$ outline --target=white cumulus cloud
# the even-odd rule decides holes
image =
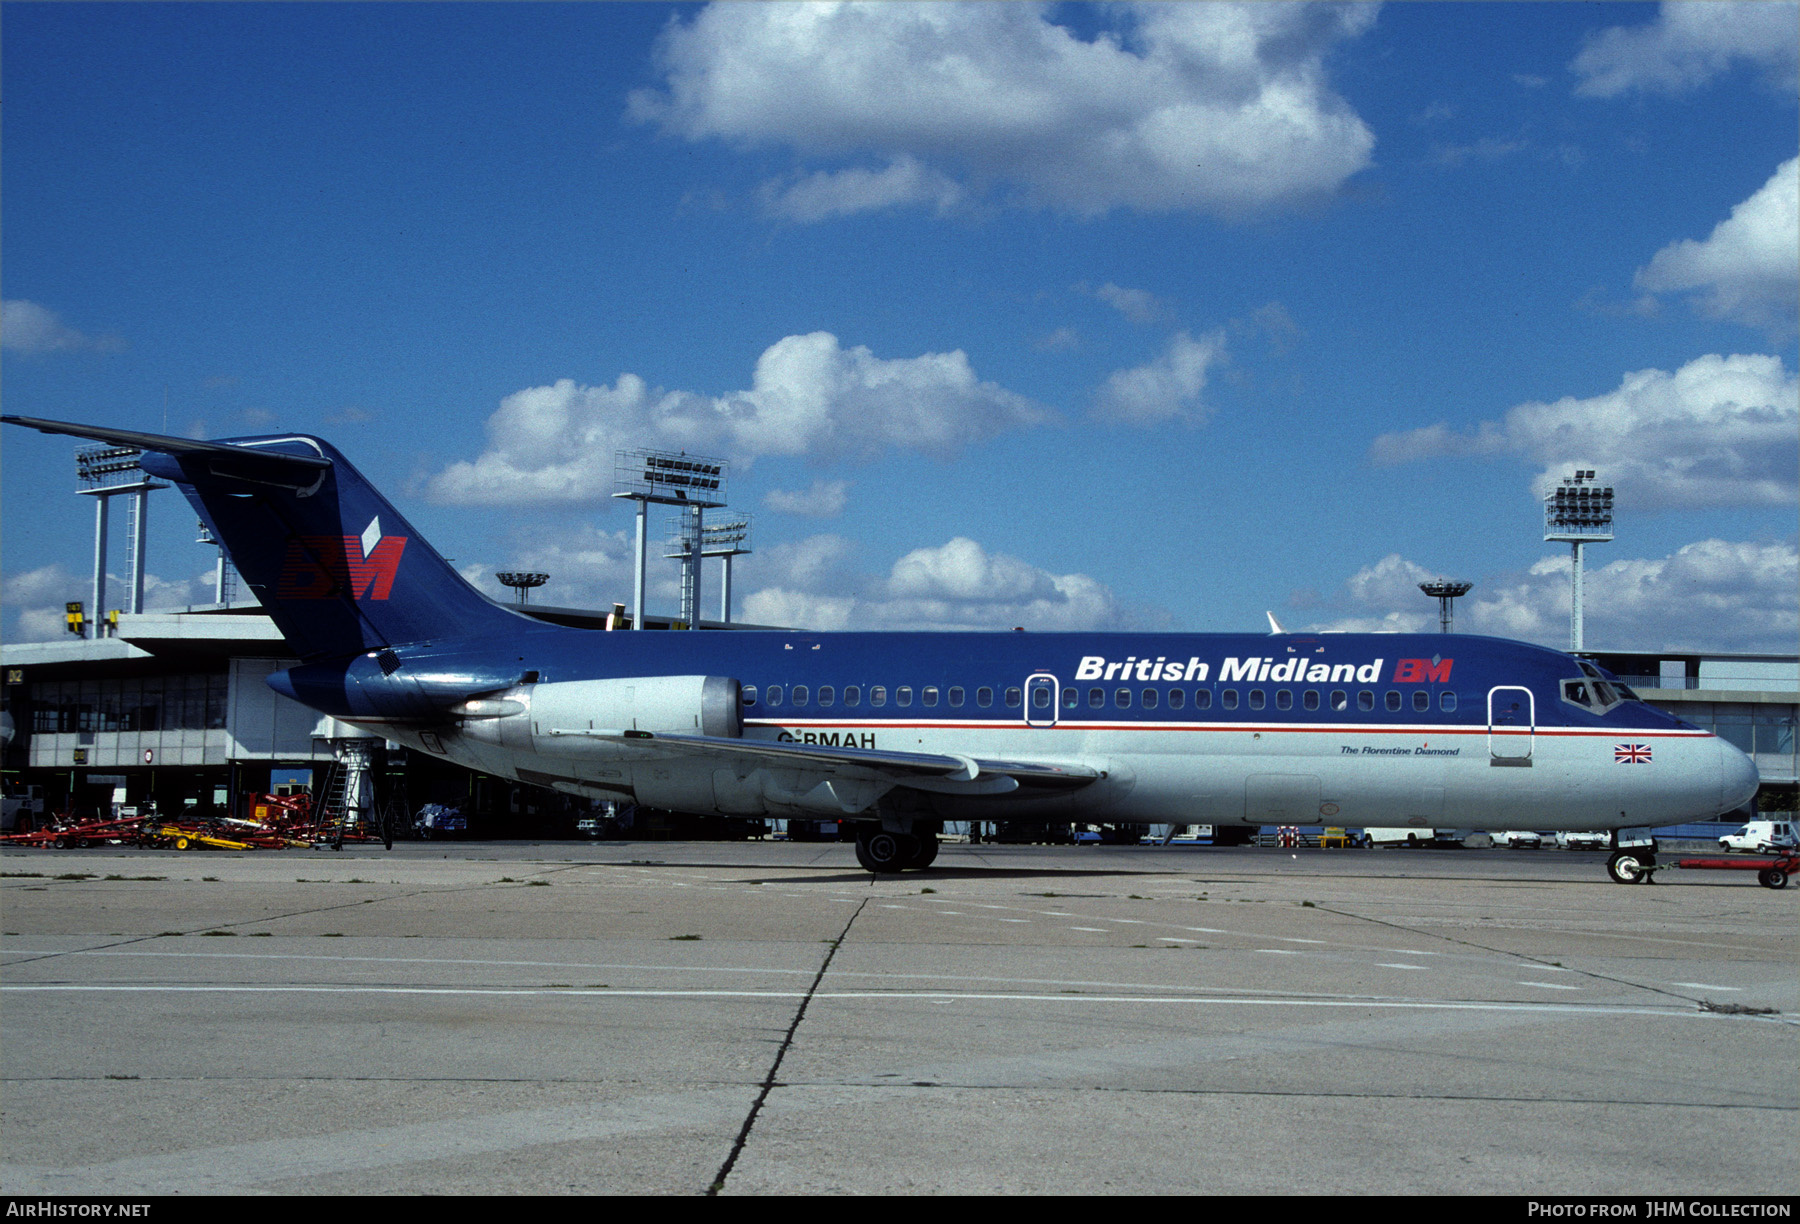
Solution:
[[[633,93],[629,114],[681,138],[790,149],[803,158],[826,162],[764,184],[764,203],[773,213],[804,221],[900,205],[922,205],[941,211],[975,197],[1094,216],[1116,208],[1240,215],[1331,193],[1369,163],[1374,135],[1327,82],[1326,59],[1335,47],[1369,28],[1376,12],[1371,6],[1311,4],[1152,4],[1109,6],[1091,14],[1106,27],[1090,39],[1057,22],[1055,7],[1035,4],[883,4],[713,4],[667,28],[657,47],[662,86]]]
[[[1800,550],[1793,542],[1739,542],[1711,539],[1691,543],[1664,557],[1623,559],[1597,565],[1592,551],[1584,573],[1584,645],[1590,649],[1647,650],[1665,649],[1767,651],[1791,650],[1800,606]],[[1566,649],[1569,638],[1571,561],[1566,552],[1545,558],[1523,573],[1492,575],[1477,581],[1471,593],[1457,601],[1454,624],[1458,632],[1495,635]],[[1430,631],[1437,626],[1436,602],[1417,590],[1417,583],[1433,575],[1423,567],[1394,553],[1348,578],[1338,601],[1345,614],[1309,627],[1313,631]]]
[[[838,537],[815,537],[815,545],[794,546],[769,569],[754,571],[773,580],[744,599],[745,619],[754,623],[787,625],[821,630],[886,629],[986,630],[1019,627],[1042,631],[1068,631],[1118,627],[1122,613],[1112,591],[1084,574],[1057,575],[1014,557],[990,552],[974,541],[960,536],[940,546],[913,550],[897,560],[885,576],[858,575],[848,564],[848,545]]]
[[[1637,508],[1793,504],[1800,495],[1800,386],[1778,357],[1761,355],[1707,355],[1672,373],[1651,368],[1626,375],[1618,389],[1599,396],[1522,404],[1466,433],[1440,425],[1377,437],[1369,452],[1373,462],[1391,464],[1443,456],[1497,454],[1518,455],[1546,465],[1535,484],[1540,495],[1574,467],[1591,467],[1619,490],[1620,500]]]
[[[1145,365],[1114,371],[1096,393],[1093,415],[1101,419],[1145,426],[1175,419],[1197,424],[1209,414],[1201,399],[1209,368],[1225,359],[1225,339],[1222,330],[1194,339],[1184,330],[1173,336],[1162,354]]]
[[[1784,334],[1793,332],[1800,307],[1800,157],[1784,163],[1759,191],[1735,207],[1704,242],[1684,239],[1661,249],[1635,276],[1636,287],[1652,293],[1694,292],[1698,306],[1707,314]]]
[[[1612,97],[1635,90],[1673,94],[1693,90],[1742,63],[1754,66],[1775,89],[1793,89],[1800,52],[1800,11],[1794,4],[1755,0],[1731,3],[1714,0],[1687,3],[1663,3],[1655,20],[1643,26],[1610,27],[1590,39],[1570,67],[1581,79],[1576,92],[1587,96]]]
[[[14,299],[0,303],[0,348],[22,354],[40,354],[54,352],[93,351],[107,352],[118,351],[125,347],[122,339],[111,335],[91,336],[63,323],[58,313],[30,300]]]
[[[597,501],[611,495],[615,451],[641,446],[725,454],[744,463],[772,454],[868,459],[892,447],[948,458],[973,442],[1046,420],[1046,412],[1026,398],[978,377],[962,350],[885,360],[862,346],[844,348],[830,332],[788,336],[765,350],[756,364],[750,388],[716,397],[652,387],[635,374],[621,374],[612,386],[587,387],[566,379],[508,396],[487,423],[488,447],[476,460],[453,463],[424,482],[427,495],[441,503],[496,504]]]
[[[816,480],[805,490],[771,490],[764,495],[763,504],[770,510],[804,517],[825,518],[834,517],[842,513],[847,503],[848,480]]]
[[[6,577],[0,584],[0,602],[12,627],[4,634],[7,641],[57,641],[67,636],[64,604],[80,600],[90,621],[96,617],[92,606],[92,574],[75,575],[58,562],[46,566]],[[152,573],[145,573],[144,606],[146,610],[177,608],[214,602],[213,573],[209,570],[187,579],[166,579]],[[108,572],[107,610],[126,608],[129,597],[128,578]]]

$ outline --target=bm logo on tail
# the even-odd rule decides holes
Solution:
[[[276,597],[283,600],[323,600],[347,596],[354,600],[388,600],[408,538],[382,536],[378,515],[360,536],[306,536],[289,538],[277,584]]]

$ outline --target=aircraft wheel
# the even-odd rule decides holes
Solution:
[[[898,873],[908,865],[908,860],[915,851],[916,844],[908,846],[914,839],[880,830],[864,835],[859,835],[856,844],[857,861],[864,869],[877,874]]]
[[[1621,850],[1614,853],[1608,860],[1607,869],[1612,879],[1618,883],[1627,884],[1640,882],[1648,876],[1642,869],[1645,864],[1640,852],[1628,850]]]
[[[175,842],[175,849],[185,851],[189,849],[191,845],[190,840],[186,837],[178,837]]]
[[[1764,886],[1771,889],[1784,889],[1787,884],[1787,874],[1782,868],[1770,867],[1759,872],[1758,878],[1760,883]]]
[[[915,835],[917,849],[907,866],[917,869],[922,869],[930,866],[937,856],[939,848],[939,843],[936,834]]]

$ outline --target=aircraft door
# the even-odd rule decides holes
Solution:
[[[1495,686],[1488,693],[1488,742],[1491,764],[1530,764],[1533,748],[1535,721],[1534,693],[1521,686]]]
[[[1054,675],[1039,673],[1028,677],[1025,692],[1025,719],[1028,725],[1036,727],[1053,727],[1056,723],[1059,709],[1060,683]]]

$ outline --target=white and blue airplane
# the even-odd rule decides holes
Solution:
[[[301,661],[268,681],[288,698],[389,739],[476,770],[577,795],[698,813],[855,821],[859,862],[875,873],[929,866],[944,819],[1202,823],[1228,830],[1271,824],[1613,830],[1711,818],[1749,804],[1759,784],[1754,763],[1732,745],[1647,704],[1594,663],[1526,643],[1467,635],[1031,633],[604,632],[542,623],[475,591],[328,442],[299,434],[206,442],[18,416],[5,422],[142,449],[144,470],[180,485]],[[1654,848],[1614,854],[1614,879],[1640,878]]]

